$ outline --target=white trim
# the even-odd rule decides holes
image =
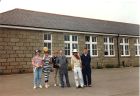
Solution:
[[[40,28],[27,27],[17,26],[4,25],[0,25],[0,27],[4,28],[8,28],[21,29],[31,30],[44,31],[48,31],[53,32],[51,31],[55,32],[59,32],[64,33],[64,32],[71,33],[75,33],[88,34],[86,33],[90,34],[101,35],[107,35],[114,36],[118,36],[118,34],[108,34],[102,33],[88,32],[89,31],[85,32],[79,31],[75,31],[61,30],[54,29]]]
[[[108,48],[107,49],[108,55],[103,55],[106,57],[114,57],[115,55],[115,49],[114,42],[114,38],[112,37],[104,37],[104,39],[107,38],[107,42],[104,42],[104,47],[106,44]],[[113,45],[113,52],[114,54],[113,55],[109,55],[112,54],[110,52],[111,48],[110,50],[110,45]],[[108,41],[110,40],[109,39],[112,38],[113,39],[113,43]],[[105,49],[104,50],[105,52]]]
[[[139,50],[140,43],[137,41],[140,39],[136,39],[136,44],[135,42],[134,46],[137,47],[137,55],[135,53],[135,57],[136,56],[140,56],[140,48]],[[135,49],[135,51],[136,51],[136,50]]]
[[[90,48],[89,51],[90,49],[90,53],[91,57],[98,57],[98,46],[97,49],[97,55],[93,55],[92,53],[93,51],[92,50],[92,46],[93,44],[97,46],[97,37],[94,38],[96,38],[96,42],[92,42],[92,37],[94,36],[89,36],[90,38],[89,37],[89,42],[87,41],[86,40],[85,44],[89,44]],[[86,36],[88,36],[87,34]]]
[[[76,35],[66,34],[63,36],[68,35],[70,37],[70,41],[65,41],[64,39],[64,48],[66,43],[70,44],[70,50],[69,48],[70,52],[70,55],[66,55],[66,57],[71,57],[72,55],[72,48],[73,50],[72,46],[73,44],[77,44],[77,46],[78,48],[76,49],[79,49],[78,42],[78,36]],[[77,36],[77,41],[72,41],[72,36]],[[65,48],[64,49],[65,51]]]
[[[128,38],[128,43],[125,43],[125,39],[127,38],[122,38],[122,43],[119,44],[123,46],[123,50],[122,50],[124,54],[124,55],[121,54],[122,57],[129,56],[130,56],[129,44],[129,40]],[[126,55],[125,48],[126,45],[128,45],[128,49],[129,55]]]
[[[51,43],[51,56],[52,54],[52,42],[53,38],[52,40],[52,34],[50,33],[45,33],[43,34],[43,38],[44,42],[43,40],[43,43]],[[50,34],[51,36],[51,40],[44,40],[44,35],[47,34],[47,35]]]

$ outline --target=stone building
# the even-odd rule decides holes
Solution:
[[[100,20],[84,18],[68,16],[46,13],[20,9],[15,9],[0,14],[0,74],[22,73],[23,72],[32,72],[31,58],[32,58],[34,54],[34,50],[38,48],[43,48],[43,46],[48,46],[50,53],[56,49],[64,49],[65,54],[68,58],[71,56],[73,48],[77,48],[81,53],[83,48],[86,46],[89,50],[92,57],[92,66],[95,67],[98,65],[104,66],[108,64],[111,64],[115,66],[127,65],[128,66],[134,66],[139,65],[140,48],[139,31],[139,25],[119,22],[116,22]]]

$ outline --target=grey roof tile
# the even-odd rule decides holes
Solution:
[[[90,32],[103,33],[112,33],[116,34],[131,35],[139,35],[139,26],[138,24],[134,24],[118,22],[109,21],[93,19],[77,17],[61,15],[48,13],[32,11],[28,10],[20,9],[14,9],[0,14],[0,24],[7,25],[25,26],[30,27],[46,28],[53,29],[69,30],[78,31]]]

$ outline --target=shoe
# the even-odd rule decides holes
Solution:
[[[36,89],[37,88],[35,84],[33,88],[34,89]]]
[[[92,85],[88,85],[88,87],[92,87]]]
[[[54,84],[55,88],[57,85],[58,84]]]
[[[46,83],[45,88],[49,88],[49,85],[47,84]]]
[[[39,88],[42,88],[42,85],[39,85]]]

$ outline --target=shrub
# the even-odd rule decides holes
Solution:
[[[106,64],[105,67],[108,68],[113,68],[116,67],[112,64]]]
[[[97,66],[96,69],[103,69],[103,67],[101,66]]]
[[[138,65],[133,65],[133,67],[139,67],[139,63]]]

